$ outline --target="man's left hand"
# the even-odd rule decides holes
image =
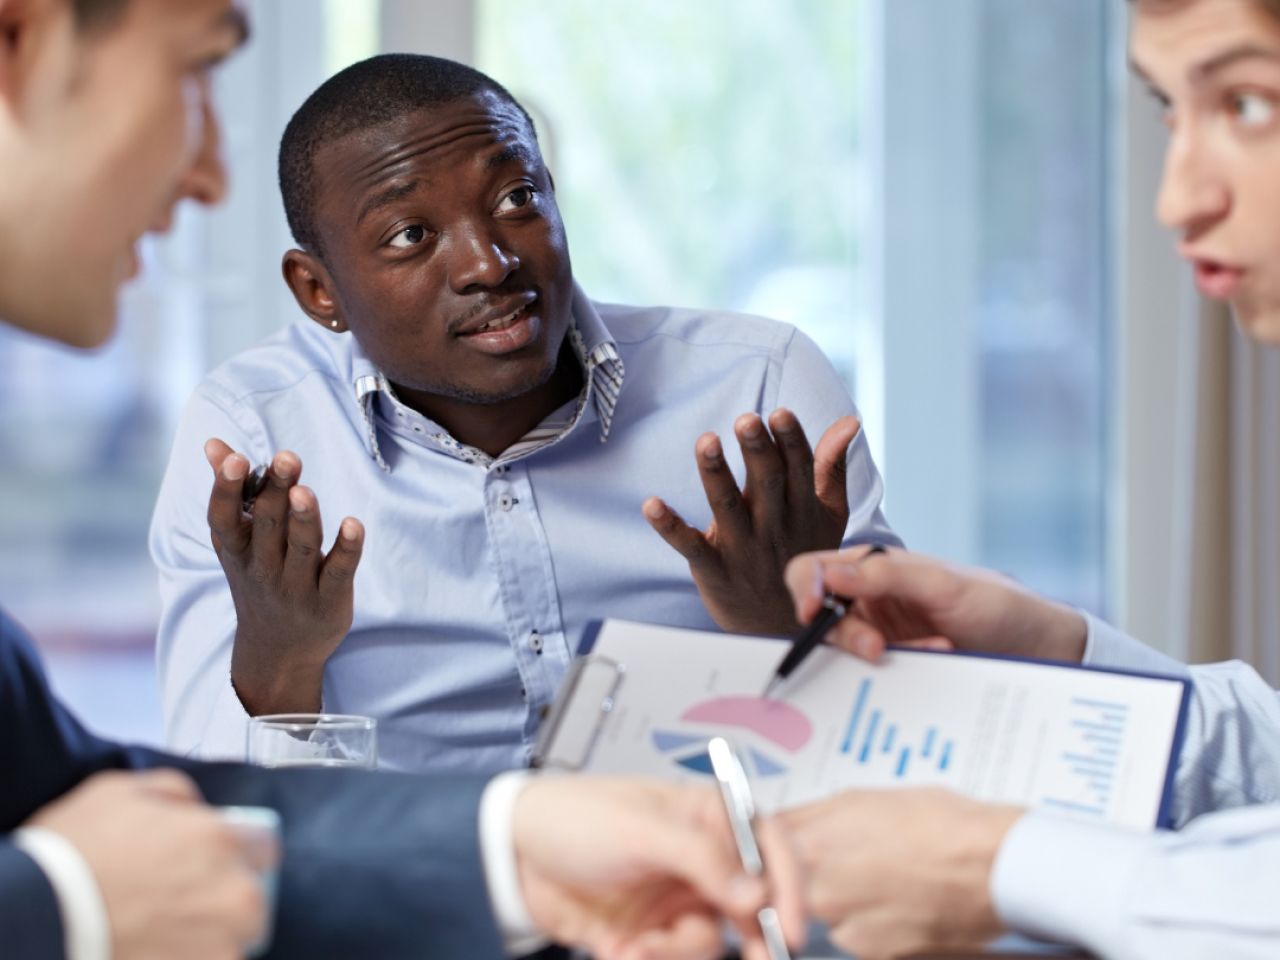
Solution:
[[[850,792],[782,813],[779,818],[795,845],[807,877],[806,904],[812,916],[828,924],[831,942],[865,960],[880,960],[923,952],[941,952],[978,947],[1005,932],[990,897],[990,876],[1001,842],[1023,811],[1019,808],[982,803],[939,788]]]
[[[800,553],[839,546],[849,517],[845,472],[846,454],[860,427],[857,417],[846,415],[827,429],[813,452],[798,420],[789,410],[779,409],[770,414],[768,428],[756,413],[740,416],[734,426],[746,467],[746,481],[741,491],[727,463],[718,436],[709,432],[698,439],[695,450],[699,473],[714,516],[706,531],[695,530],[658,497],[649,497],[642,509],[649,524],[687,560],[704,603],[716,622],[727,631],[792,635],[797,629],[795,613],[782,579],[788,560]]]

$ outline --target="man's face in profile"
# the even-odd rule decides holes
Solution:
[[[337,307],[369,357],[397,386],[470,403],[493,403],[520,397],[550,380],[570,321],[572,278],[565,234],[548,175],[528,121],[515,106],[488,91],[341,138],[321,148],[315,160],[320,182],[315,213],[326,266],[336,286]]]
[[[176,202],[186,196],[210,203],[219,199],[226,183],[218,155],[218,127],[209,99],[209,71],[244,40],[244,19],[233,0],[126,0],[119,15],[89,32],[79,33],[68,3],[57,0],[56,28],[33,33],[29,68],[17,93],[16,120],[6,116],[0,148],[8,183],[0,191],[0,316],[33,332],[79,346],[99,345],[113,330],[117,288],[138,270],[134,247],[146,231],[168,229]]]

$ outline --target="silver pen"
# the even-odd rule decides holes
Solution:
[[[708,753],[714,774],[719,783],[734,838],[745,870],[750,876],[763,876],[764,864],[754,832],[755,808],[745,771],[737,755],[724,738],[718,737],[708,742]],[[776,909],[767,904],[757,915],[770,960],[791,960]]]

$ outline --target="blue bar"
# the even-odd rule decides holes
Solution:
[[[1105,807],[1095,806],[1052,798],[1047,798],[1042,801],[1042,805],[1072,810],[1099,815],[1105,814],[1106,811]]]
[[[1072,699],[1072,703],[1109,710],[1126,711],[1130,708],[1125,704],[1102,701],[1088,698],[1076,697]]]
[[[1122,714],[1103,713],[1101,718],[1105,721],[1119,724],[1123,724],[1127,718]]]
[[[929,758],[935,738],[936,729],[931,727],[927,729],[924,745],[921,754],[922,758]]]
[[[841,752],[849,754],[859,720],[872,682],[870,678],[863,680],[857,697],[845,738],[841,747]]]
[[[882,752],[886,753],[891,752],[896,732],[896,725],[890,725],[887,730],[886,735],[882,749]]]
[[[859,762],[864,763],[867,761],[871,748],[873,739],[877,729],[881,714],[880,710],[876,710],[872,713],[866,737],[859,758]]]
[[[1118,735],[1123,733],[1123,727],[1118,727],[1112,724],[1079,720],[1072,720],[1071,726],[1079,728],[1116,734]]]
[[[1088,742],[1093,742],[1113,745],[1117,745],[1122,742],[1122,738],[1118,736],[1113,736],[1094,733],[1084,734],[1082,739]]]
[[[1116,764],[1115,759],[1110,757],[1093,756],[1085,754],[1081,754],[1065,752],[1061,755],[1063,759],[1076,763],[1098,764],[1110,768],[1114,768]]]
[[[944,745],[942,754],[939,763],[939,770],[946,770],[948,766],[949,762],[952,745],[952,741],[947,741]]]
[[[907,767],[910,751],[908,747],[902,748],[896,774],[899,777],[903,777]]]

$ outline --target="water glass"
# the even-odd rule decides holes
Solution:
[[[277,714],[250,718],[248,730],[247,754],[249,762],[267,767],[321,767],[326,768],[375,769],[377,765],[376,720],[368,717],[336,714]]]

